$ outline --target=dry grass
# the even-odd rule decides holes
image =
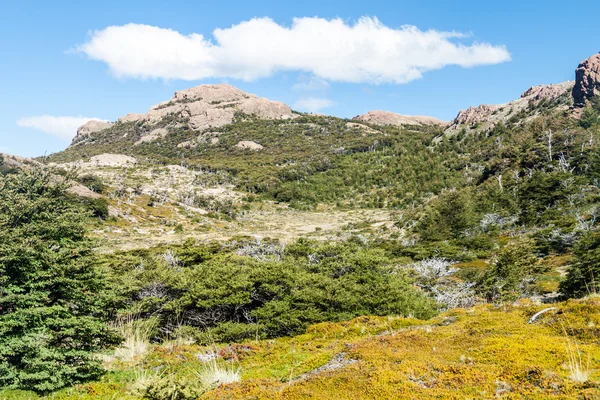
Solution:
[[[196,373],[201,382],[202,385],[206,387],[216,387],[222,385],[240,382],[241,379],[240,368],[232,365],[220,365],[215,359],[208,362],[200,369]]]
[[[569,378],[575,382],[582,383],[587,382],[590,377],[591,371],[590,367],[591,363],[591,356],[588,354],[586,362],[584,356],[577,343],[573,341],[566,335],[566,346],[568,357],[567,367],[569,371]]]
[[[158,324],[156,320],[152,319],[143,320],[131,315],[128,315],[119,319],[112,325],[121,335],[124,339],[123,345],[115,350],[114,358],[124,361],[134,361],[147,353],[150,346],[150,339]]]

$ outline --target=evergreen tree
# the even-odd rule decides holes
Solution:
[[[561,292],[569,297],[582,297],[589,294],[599,293],[600,289],[600,232],[592,232],[584,236],[575,247],[574,252],[575,256],[572,264],[569,266],[567,278],[561,283],[560,288]]]
[[[90,261],[90,242],[86,239],[84,224],[85,212],[69,198],[65,181],[40,168],[35,168],[16,174],[0,175],[0,387],[29,389],[41,392],[48,392],[72,384],[97,377],[102,371],[100,362],[94,359],[93,353],[119,342],[119,338],[106,324],[109,297],[105,294],[106,280]]]

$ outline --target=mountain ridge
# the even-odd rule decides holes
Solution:
[[[556,104],[558,111],[573,110],[574,117],[579,117],[577,110],[584,106],[588,100],[600,91],[600,53],[592,56],[580,63],[575,72],[575,81],[533,86],[524,91],[518,99],[502,104],[482,104],[460,111],[452,121],[448,122],[429,116],[411,116],[383,110],[374,110],[351,118],[352,123],[364,123],[376,126],[439,126],[444,128],[447,135],[453,135],[463,130],[470,131],[492,130],[496,124],[517,118],[527,121],[539,115],[539,105]],[[85,144],[93,135],[112,127],[117,123],[142,123],[151,125],[171,116],[178,116],[184,119],[193,131],[204,132],[220,128],[233,123],[236,113],[240,113],[268,120],[294,119],[302,115],[295,112],[286,104],[247,93],[229,84],[203,84],[176,92],[171,99],[154,105],[145,114],[126,114],[115,122],[91,121],[79,127],[71,145]],[[150,142],[166,137],[168,131],[150,131],[135,144]],[[182,145],[194,145],[193,141]]]

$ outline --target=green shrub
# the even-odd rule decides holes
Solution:
[[[91,212],[93,216],[105,220],[109,217],[109,203],[107,199],[103,197],[97,198],[82,198],[81,200]]]
[[[437,314],[436,303],[413,287],[409,278],[395,272],[394,263],[382,250],[368,248],[363,244],[349,242],[326,244],[304,240],[287,246],[284,251],[276,242],[246,242],[240,239],[224,247],[220,245],[196,246],[191,242],[170,252],[179,260],[176,267],[160,260],[164,249],[136,252],[138,256],[123,254],[107,257],[115,272],[119,292],[125,293],[141,314],[159,316],[164,327],[176,324],[189,325],[202,330],[194,337],[201,343],[242,340],[252,338],[274,337],[299,333],[315,322],[346,320],[361,315],[410,315],[427,318]],[[141,254],[144,268],[139,268]]]
[[[530,294],[535,276],[543,272],[542,267],[537,262],[537,258],[535,254],[535,245],[533,241],[525,239],[514,243],[510,243],[499,251],[491,266],[483,277],[479,289],[484,294],[488,301],[499,302],[512,301]]]
[[[79,177],[78,180],[79,182],[94,192],[99,194],[103,193],[106,187],[102,181],[98,176],[89,174]]]
[[[595,294],[600,292],[600,232],[593,232],[584,236],[576,246],[574,252],[575,256],[572,262],[568,268],[568,273],[566,278],[560,285],[560,289],[563,294],[569,297],[582,297],[589,294]]]
[[[444,240],[450,238],[458,238],[463,237],[468,229],[472,228],[476,221],[475,213],[473,207],[473,202],[469,192],[453,190],[443,194],[428,205],[424,216],[419,222],[416,229],[423,239],[427,241]]]
[[[2,291],[0,298],[0,387],[27,389],[39,392],[49,392],[71,384],[95,378],[102,373],[101,363],[92,354],[120,342],[120,338],[106,324],[110,311],[106,280],[103,274],[95,268],[90,258],[91,248],[85,237],[84,221],[86,215],[66,194],[67,185],[59,182],[48,172],[36,168],[17,174],[0,176],[0,285]]]

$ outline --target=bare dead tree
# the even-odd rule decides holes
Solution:
[[[548,155],[549,162],[550,161],[552,161],[553,157],[552,150],[552,146],[553,134],[552,130],[549,130],[545,132],[544,135],[547,139]]]

